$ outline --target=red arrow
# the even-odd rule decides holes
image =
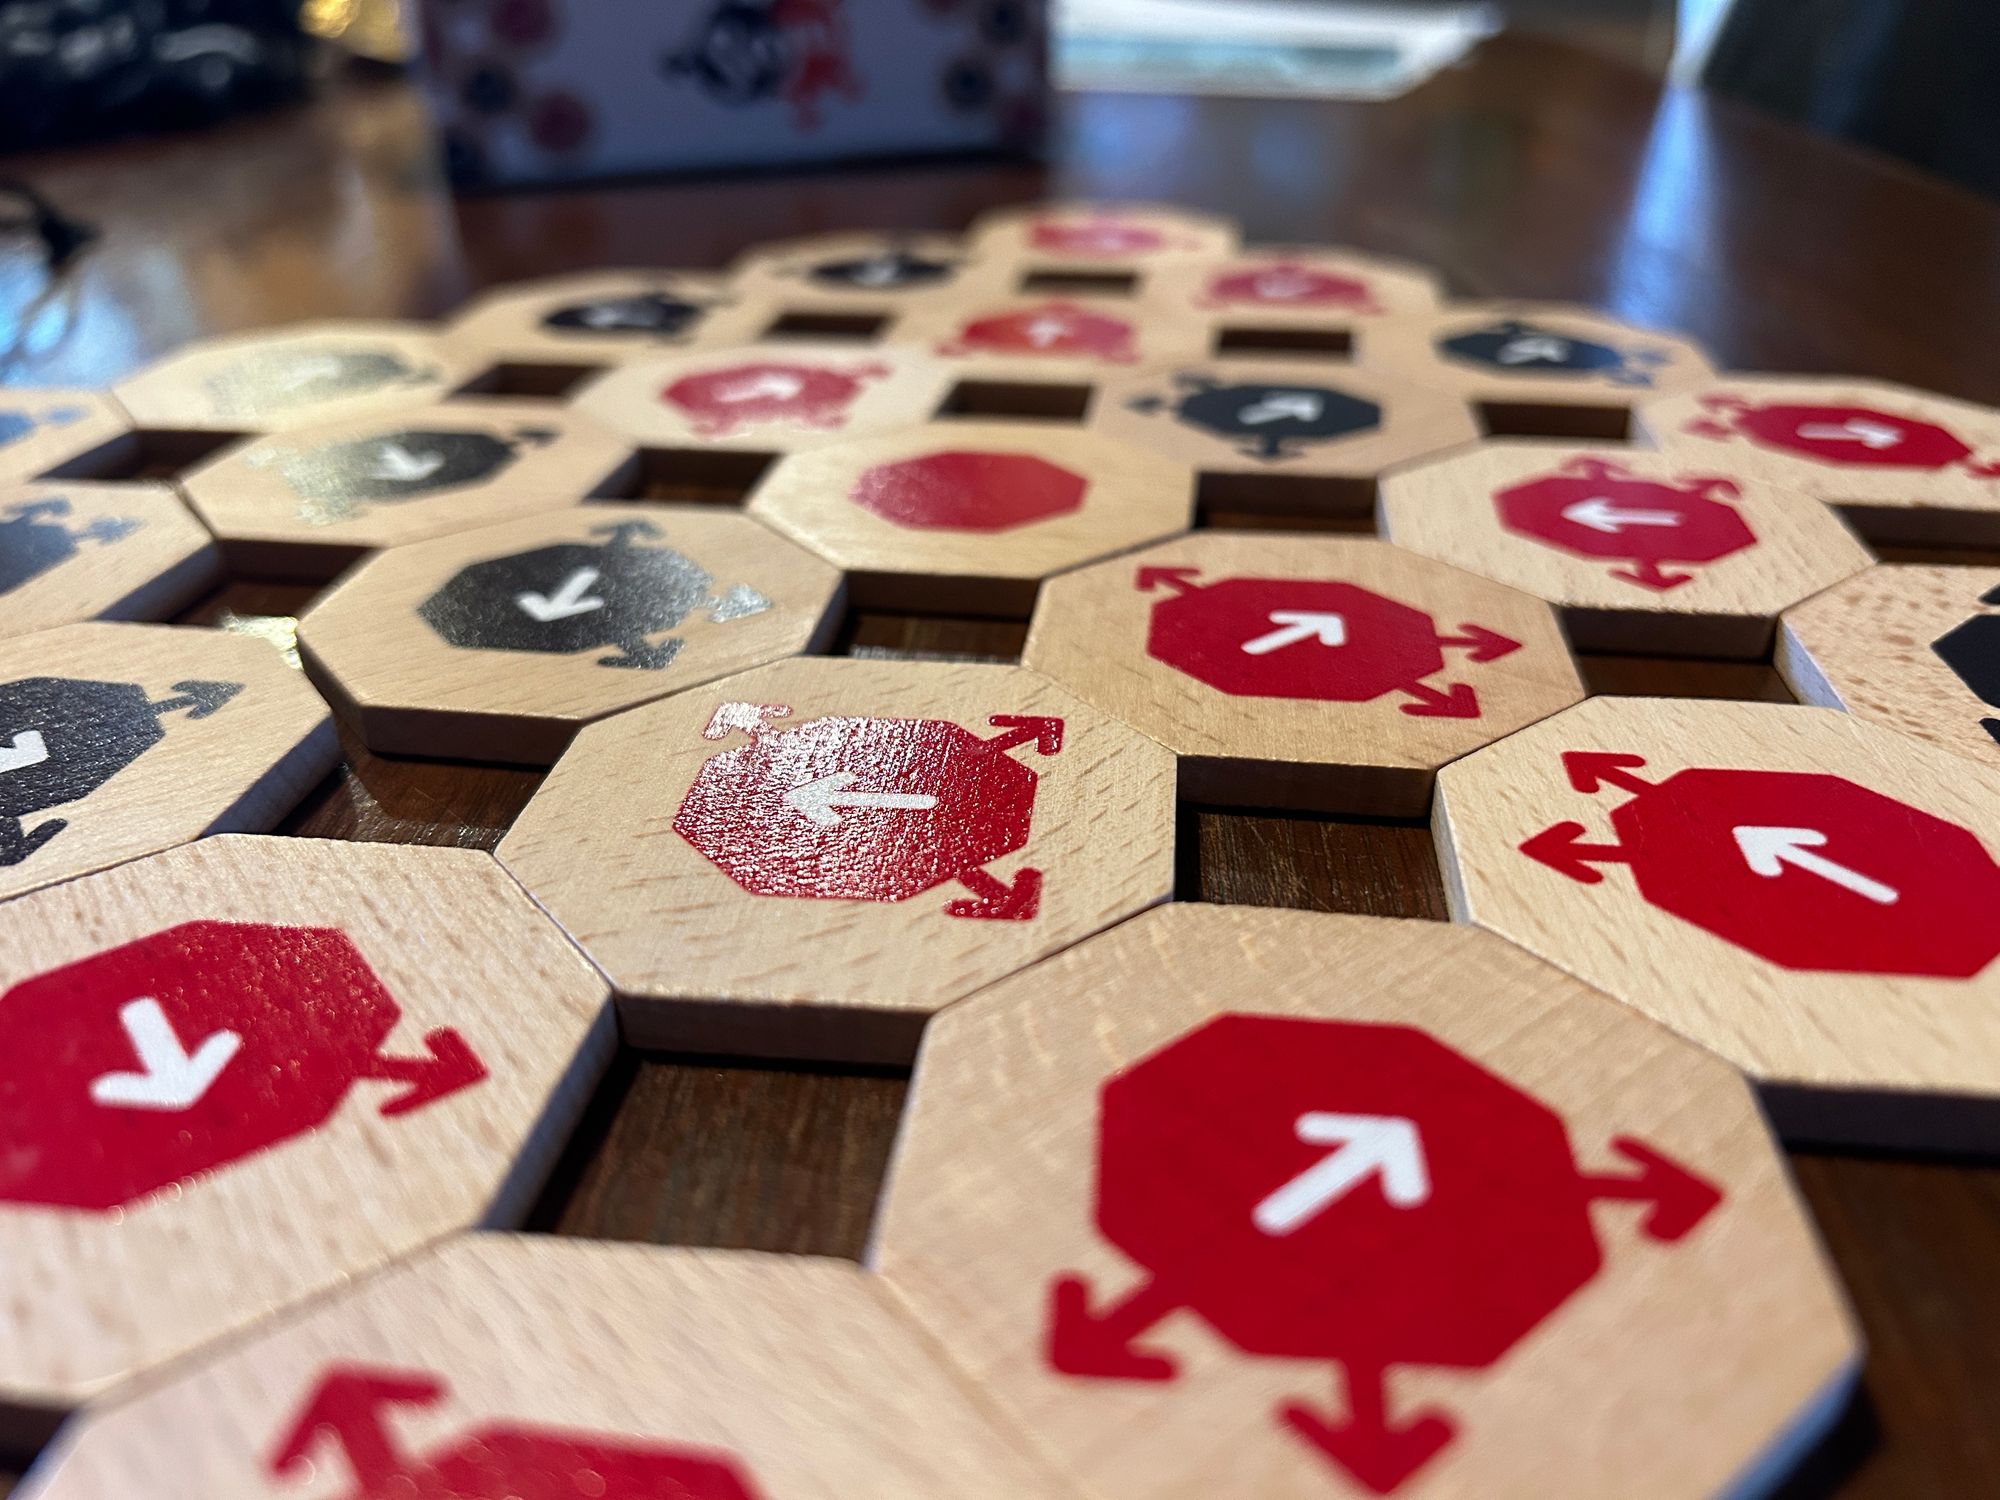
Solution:
[[[1660,568],[1657,563],[1647,560],[1636,560],[1632,566],[1611,569],[1609,577],[1661,592],[1667,591],[1694,580],[1693,573],[1669,573]]]
[[[308,1399],[299,1418],[269,1463],[270,1472],[284,1477],[310,1465],[310,1453],[328,1435],[343,1449],[363,1495],[387,1493],[391,1485],[409,1474],[409,1462],[398,1453],[384,1418],[384,1409],[393,1405],[432,1407],[444,1396],[444,1385],[433,1376],[358,1367],[336,1367],[328,1371]]]
[[[1032,740],[1039,754],[1049,756],[1059,753],[1063,742],[1064,720],[1055,717],[995,715],[989,717],[988,724],[1005,732],[987,739],[985,743],[997,751],[1004,751]]]
[[[1639,1227],[1650,1238],[1671,1243],[1685,1236],[1721,1203],[1724,1195],[1720,1188],[1634,1138],[1620,1136],[1612,1140],[1611,1148],[1640,1167],[1634,1176],[1584,1174],[1583,1179],[1595,1198],[1644,1202],[1652,1205]]]
[[[1598,884],[1604,877],[1593,865],[1605,863],[1630,863],[1630,857],[1620,846],[1584,844],[1577,840],[1587,829],[1579,823],[1564,820],[1530,837],[1518,846],[1520,852],[1583,884]]]
[[[1186,593],[1196,586],[1195,581],[1199,575],[1199,569],[1179,566],[1147,566],[1139,569],[1135,578],[1135,587],[1143,592],[1165,587],[1177,593]]]
[[[1648,790],[1652,784],[1629,773],[1648,764],[1643,756],[1614,752],[1573,751],[1561,753],[1560,759],[1571,786],[1581,792],[1592,795],[1607,785],[1635,794]]]
[[[1302,1402],[1287,1403],[1279,1412],[1283,1421],[1366,1488],[1378,1494],[1389,1495],[1450,1442],[1456,1429],[1444,1416],[1427,1411],[1400,1426],[1390,1424],[1382,1369],[1358,1369],[1350,1365],[1347,1370],[1348,1411],[1344,1422],[1323,1415]]]
[[[446,1028],[428,1032],[423,1039],[428,1055],[414,1058],[399,1058],[379,1055],[372,1059],[362,1077],[406,1083],[409,1087],[379,1107],[383,1117],[399,1116],[424,1107],[486,1079],[488,1071],[457,1030]]]
[[[1446,648],[1467,648],[1470,652],[1470,660],[1474,662],[1486,662],[1498,659],[1520,649],[1520,643],[1483,627],[1473,624],[1461,624],[1458,635],[1439,637],[1439,645]]]
[[[1463,718],[1477,718],[1481,712],[1476,692],[1469,684],[1456,683],[1441,691],[1420,682],[1402,688],[1418,701],[1399,705],[1403,713],[1415,716]]]
[[[1162,1381],[1173,1379],[1178,1367],[1171,1357],[1134,1346],[1133,1341],[1180,1305],[1152,1279],[1102,1311],[1092,1310],[1089,1282],[1079,1275],[1058,1276],[1051,1284],[1045,1354],[1048,1365],[1065,1374],[1107,1379]]]
[[[959,882],[975,893],[971,899],[956,899],[946,905],[946,915],[954,917],[979,920],[1027,920],[1037,916],[1043,876],[1038,869],[1019,870],[1010,886],[982,869],[975,869],[959,877]]]

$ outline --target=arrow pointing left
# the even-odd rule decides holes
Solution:
[[[48,752],[43,735],[36,730],[24,730],[14,736],[11,746],[0,747],[0,774],[27,769],[44,762],[48,759]]]
[[[792,788],[784,794],[785,805],[823,827],[837,826],[842,820],[841,811],[849,809],[927,810],[937,807],[935,795],[891,792],[858,792],[848,790],[858,778],[854,772],[836,771]]]
[[[199,1102],[241,1048],[242,1036],[226,1029],[213,1032],[191,1051],[184,1046],[158,1000],[145,996],[125,1004],[118,1016],[139,1061],[141,1072],[109,1072],[91,1081],[90,1096],[99,1105],[170,1112],[186,1111]]]
[[[1334,1147],[1323,1159],[1256,1204],[1251,1218],[1264,1234],[1279,1238],[1295,1232],[1371,1177],[1380,1179],[1385,1200],[1394,1208],[1418,1208],[1430,1199],[1431,1187],[1420,1135],[1412,1121],[1405,1117],[1308,1112],[1297,1118],[1294,1131],[1302,1143]]]

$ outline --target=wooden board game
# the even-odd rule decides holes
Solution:
[[[1976,472],[2000,414],[1951,398],[1836,382],[1860,465],[1782,449],[1758,404],[1800,405],[1799,381],[1718,377],[1695,341],[1566,304],[1449,300],[1429,272],[1337,246],[1246,246],[1232,223],[1163,205],[1019,205],[951,235],[852,230],[748,250],[726,271],[639,268],[488,287],[447,324],[319,321],[196,341],[94,396],[67,388],[0,398],[0,453],[39,481],[0,501],[0,1034],[2,1259],[15,1279],[0,1352],[0,1446],[25,1458],[76,1408],[19,1493],[516,1500],[976,1495],[1165,1500],[1211,1495],[1747,1497],[1787,1478],[1842,1412],[1862,1353],[1857,1328],[1773,1141],[1983,1152],[2000,1142],[1999,908],[1999,594]],[[579,1245],[566,1232],[586,1199],[600,1235],[668,1237],[588,1153],[664,1053],[689,1058],[685,1123],[651,1144],[663,1175],[776,1129],[847,1185],[858,1140],[887,1138],[912,1056],[918,1071],[865,1269],[790,1256]],[[1213,849],[1235,838],[1309,850],[1290,904],[1388,905],[1347,851],[1443,868],[1454,925],[1232,907]],[[870,1121],[759,1114],[743,1059],[775,1060],[805,1089],[843,1069]],[[1724,656],[1705,701],[1620,696],[1606,650]],[[741,495],[692,504],[660,457],[742,476]],[[1922,448],[1937,490],[1818,479],[1821,469],[1907,472]],[[216,570],[231,581],[182,627],[98,621],[172,615]],[[1887,536],[1984,566],[1878,563]]]

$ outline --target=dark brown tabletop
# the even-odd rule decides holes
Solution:
[[[419,103],[401,84],[345,82],[310,107],[194,136],[12,163],[65,207],[105,230],[67,308],[47,309],[0,375],[18,384],[103,384],[189,338],[308,317],[438,315],[475,289],[514,278],[607,265],[716,266],[759,240],[853,227],[957,228],[987,206],[1044,194],[1160,198],[1236,216],[1251,239],[1333,241],[1430,262],[1457,296],[1513,295],[1578,301],[1696,336],[1728,367],[1867,374],[2000,405],[2000,206],[1872,156],[1694,94],[1670,93],[1622,66],[1540,44],[1504,40],[1406,98],[1384,104],[1092,96],[1067,100],[1051,167],[942,164],[556,191],[454,202],[437,184]],[[615,1066],[534,1218],[535,1229],[606,1238],[856,1256],[861,1250],[905,1089],[904,1074],[722,1063],[626,1053]],[[2000,1495],[2000,1173],[1985,1165],[1796,1152],[1793,1164],[1865,1326],[1870,1348],[1864,1396],[1786,1494],[1891,1497]],[[1438,870],[1424,825],[1186,809],[1181,816],[1180,897],[1443,919]],[[298,835],[492,848],[539,782],[532,771],[374,758],[349,738],[346,763],[283,826]],[[839,652],[1013,659],[1024,631],[1006,624],[869,615],[848,621]],[[1593,690],[1787,699],[1770,668],[1587,657]],[[241,578],[198,607],[190,618],[297,614],[313,591]],[[0,277],[0,329],[35,288],[24,265]]]

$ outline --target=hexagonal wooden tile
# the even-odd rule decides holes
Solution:
[[[1883,542],[1959,546],[2000,544],[2000,410],[1888,383],[1832,378],[1720,376],[1694,390],[1642,405],[1637,416],[1641,435],[1695,463],[1756,475],[1838,506],[1866,537]]]
[[[470,851],[223,836],[21,898],[0,926],[0,1029],[8,1032],[0,1110],[11,1149],[0,1171],[0,1398],[18,1423],[30,1424],[468,1225],[508,1225],[526,1213],[614,1042],[603,981],[488,856]]]
[[[1685,456],[1603,446],[1513,441],[1492,443],[1398,471],[1383,482],[1380,530],[1392,542],[1534,594],[1561,607],[1572,644],[1581,649],[1649,654],[1762,658],[1771,648],[1776,617],[1787,607],[1868,567],[1872,556],[1831,510],[1810,497],[1729,469],[1696,469]]]
[[[1173,884],[1173,777],[1169,753],[1031,672],[994,665],[815,659],[777,663],[585,729],[503,841],[499,856],[614,980],[628,1040],[640,1046],[881,1062],[907,1061],[926,1016],[953,1000],[1169,895]]]
[[[1436,767],[1578,701],[1584,695],[1552,608],[1529,596],[1371,539],[1205,531],[1053,579],[1043,591],[1022,660],[1177,752],[1183,795],[1199,801],[1399,815],[1422,812]]]
[[[183,477],[188,499],[218,537],[234,567],[266,576],[332,578],[365,552],[576,505],[588,497],[614,492],[637,472],[634,446],[592,418],[545,402],[466,401],[371,415],[264,437],[228,450]]]
[[[429,325],[395,322],[325,321],[194,342],[114,385],[113,393],[139,429],[152,431],[242,433],[278,431],[436,401],[476,372],[443,345]]]
[[[24,482],[46,476],[70,478],[98,476],[115,471],[135,453],[138,443],[125,412],[108,395],[93,391],[18,387],[0,389],[0,484]]]
[[[781,459],[751,495],[750,512],[848,571],[854,602],[864,607],[935,609],[954,614],[1027,615],[1041,580],[1064,569],[1186,529],[1193,519],[1194,475],[1188,466],[1078,428],[1040,424],[944,421],[885,436],[843,442]]]
[[[1184,260],[1157,268],[1147,277],[1147,291],[1160,300],[1221,326],[1257,329],[1337,329],[1369,324],[1383,318],[1434,313],[1444,298],[1436,274],[1423,267],[1341,247],[1308,246],[1252,246],[1227,259],[1211,261]]]
[[[789,311],[819,311],[890,317],[911,305],[962,295],[969,286],[1003,293],[1012,287],[1005,274],[1012,264],[978,259],[958,237],[874,231],[822,235],[755,245],[734,263],[731,282],[741,295],[772,307],[780,316]]]
[[[82,1420],[34,1471],[43,1500],[143,1493],[155,1500],[292,1500],[304,1488],[325,1497],[488,1497],[526,1500],[1084,1500],[986,1411],[881,1281],[846,1262],[506,1235],[464,1236],[178,1374],[134,1400]]]
[[[1811,704],[1842,709],[2000,769],[2000,568],[1879,565],[1788,611],[1781,622],[1776,658],[1778,669],[1797,696]]]
[[[1086,383],[1135,366],[1205,358],[1209,351],[1209,332],[1200,321],[1155,299],[1062,293],[1033,293],[1021,295],[974,295],[915,307],[893,324],[894,341],[923,345],[967,380],[1038,383]]]
[[[1441,771],[1434,823],[1454,915],[1498,931],[1737,1063],[1765,1086],[1767,1107],[1782,1132],[1803,1140],[1993,1147],[2000,1142],[2000,900],[2000,774],[1852,716],[1816,707],[1597,697]]]
[[[1776,1476],[1834,1419],[1858,1366],[1858,1336],[1751,1093],[1726,1065],[1491,934],[1427,922],[1182,904],[1146,914],[950,1009],[927,1034],[871,1257],[981,1389],[1093,1496],[1122,1500],[1623,1496],[1707,1500],[1752,1474]]]
[[[362,565],[312,607],[300,623],[299,644],[308,672],[372,750],[548,765],[585,723],[747,667],[817,647],[836,624],[841,583],[837,570],[739,515],[703,506],[593,505],[390,550]]]
[[[1708,356],[1689,340],[1671,333],[1640,328],[1584,307],[1536,302],[1454,302],[1430,315],[1384,320],[1368,329],[1360,348],[1369,359],[1492,408],[1507,409],[1503,420],[1489,410],[1489,420],[1506,430],[1550,424],[1548,431],[1583,437],[1623,437],[1633,405],[1654,395],[1699,385],[1713,378]]]
[[[1024,274],[1081,275],[1120,271],[1141,273],[1189,259],[1227,257],[1235,252],[1240,241],[1236,225],[1225,219],[1175,206],[1132,202],[1071,202],[1025,204],[989,211],[973,221],[967,241],[979,257],[1016,262]]]
[[[168,616],[219,580],[223,563],[213,540],[168,485],[60,483],[0,487],[0,637],[93,619],[147,619]]]
[[[246,635],[200,628],[92,622],[0,640],[0,899],[220,831],[265,829],[283,816],[338,760],[338,745],[328,708],[271,644]]]
[[[935,416],[958,377],[945,363],[912,346],[871,346],[784,341],[701,351],[631,362],[608,371],[574,396],[574,405],[647,450],[716,449],[779,454],[924,423]]]
[[[463,306],[446,324],[445,340],[463,359],[482,367],[511,364],[607,365],[675,349],[734,343],[756,336],[768,314],[762,304],[738,297],[726,278],[717,273],[636,269],[575,273],[507,284],[486,291]]]
[[[1391,465],[1476,442],[1481,431],[1472,407],[1457,397],[1425,388],[1406,378],[1347,366],[1297,360],[1244,361],[1221,359],[1115,377],[1100,384],[1087,424],[1110,436],[1166,454],[1196,468],[1203,507],[1303,515],[1369,514],[1375,501],[1377,475]]]

